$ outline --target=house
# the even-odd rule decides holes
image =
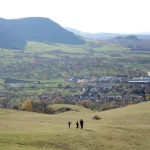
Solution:
[[[72,76],[73,77],[69,77],[68,80],[70,82],[76,82],[76,78]]]
[[[118,77],[122,79],[120,80],[127,81],[129,77],[129,75],[127,74],[119,74],[115,77],[119,78]]]
[[[99,88],[102,89],[108,89],[113,87],[113,84],[99,84]]]
[[[73,78],[72,78],[67,81],[71,82],[75,82],[77,81]]]
[[[85,83],[87,81],[84,79],[79,79],[78,78],[77,83]]]
[[[142,77],[138,78],[133,78],[133,79],[128,81],[129,83],[138,84],[150,84],[150,77]]]

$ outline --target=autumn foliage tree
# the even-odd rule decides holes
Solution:
[[[41,100],[35,100],[31,98],[31,99],[25,101],[22,105],[21,110],[33,112],[44,113],[52,113],[53,112],[49,107],[48,109],[48,104],[40,101]]]
[[[32,99],[30,99],[26,101],[22,104],[21,110],[28,111],[33,111],[32,104]]]

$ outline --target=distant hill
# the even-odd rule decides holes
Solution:
[[[148,34],[149,33],[145,34],[135,34],[139,39],[150,40],[150,33]]]
[[[68,27],[64,27],[65,29],[75,34],[76,35],[82,35],[84,32],[78,30]]]
[[[102,33],[104,32],[98,33],[89,33],[80,31],[69,27],[65,27],[65,29],[69,31],[74,33],[75,35],[79,35],[86,38],[95,39],[105,40],[106,39],[114,38],[118,36],[122,36],[122,34],[108,33]]]
[[[52,43],[71,44],[82,44],[83,42],[83,40],[82,40],[71,32],[68,31],[63,28],[58,24],[51,20],[47,18],[37,17],[28,17],[30,18],[13,19],[9,19],[11,20],[0,18],[0,46],[1,48],[14,49],[24,49],[25,46],[27,41],[34,41],[48,43]]]
[[[128,35],[126,36],[119,36],[115,38],[115,39],[119,40],[117,39],[122,40],[120,39],[129,40],[136,40],[134,41],[139,40],[137,36],[133,35]]]
[[[121,34],[117,33],[106,33],[102,32],[98,33],[91,33],[83,32],[79,30],[74,29],[69,27],[64,27],[65,29],[69,31],[74,33],[75,35],[79,35],[86,38],[94,39],[105,40],[118,37],[122,37],[127,36],[127,34],[119,33]],[[150,40],[150,32],[146,32],[144,33],[136,33],[134,34],[137,38],[146,40]]]
[[[16,31],[12,30],[9,26],[12,26],[10,25],[10,21],[0,18],[0,48],[15,49],[22,49],[24,48],[26,44],[26,40],[23,39]]]
[[[125,36],[119,36],[115,38],[111,39],[110,38],[110,42],[115,44],[119,44],[131,49],[131,50],[140,51],[150,51],[150,41],[147,39],[141,39],[136,35],[129,35]]]

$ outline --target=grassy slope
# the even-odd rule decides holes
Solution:
[[[149,143],[150,135],[150,102],[144,103],[132,106],[128,106],[127,108],[123,108],[102,112],[93,112],[89,110],[84,109],[80,107],[72,106],[71,107],[80,111],[78,112],[74,111],[70,112],[67,112],[55,115],[51,115],[32,113],[26,112],[14,111],[10,110],[10,115],[8,110],[4,110],[0,109],[0,128],[0,149],[3,150],[53,150],[53,149],[60,150],[62,149],[67,150],[97,150],[101,149],[106,150],[124,150],[128,149],[133,150],[150,150],[150,141]],[[76,129],[75,126],[75,122],[81,119],[82,117],[85,123],[84,130]],[[96,114],[103,118],[98,121],[91,119]],[[67,124],[68,120],[72,121],[71,129],[68,129]],[[61,105],[53,105],[57,109],[61,107]],[[65,107],[69,107],[68,105]]]
[[[74,52],[85,53],[86,51],[81,48],[79,47],[81,46],[74,46],[62,44],[47,44],[35,42],[28,42],[27,46],[26,44],[25,52],[33,52],[31,53],[38,52],[46,52],[50,51],[48,52],[55,50],[62,50],[64,52]]]
[[[56,110],[55,111],[61,108],[70,108],[75,111],[84,112],[89,112],[91,111],[81,106],[72,105],[66,104],[55,104],[53,105],[49,105],[54,109],[52,110]]]

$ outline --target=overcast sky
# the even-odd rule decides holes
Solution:
[[[43,17],[47,17],[64,27],[69,27],[83,31],[92,33],[99,32],[125,33],[146,32],[150,32],[150,0],[0,0],[0,17],[9,19],[10,18],[17,18],[38,16]]]

